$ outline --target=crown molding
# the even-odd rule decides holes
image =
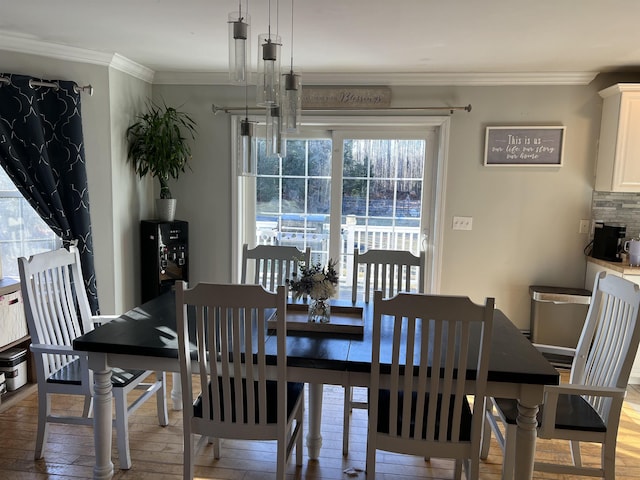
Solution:
[[[150,83],[153,83],[154,71],[129,59],[118,54],[107,53],[76,47],[46,42],[28,37],[0,33],[0,50],[10,51],[81,63],[111,67]]]
[[[149,83],[153,83],[154,81],[155,72],[151,69],[116,53],[114,54],[109,66],[137,78]]]
[[[366,86],[370,85],[401,86],[497,86],[520,85],[585,85],[590,83],[599,72],[550,72],[546,73],[534,72],[504,73],[389,73],[302,73],[303,85],[353,85]],[[157,84],[196,85],[229,85],[227,72],[156,72],[153,83]]]

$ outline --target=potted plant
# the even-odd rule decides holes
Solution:
[[[173,221],[175,213],[176,200],[172,197],[168,184],[169,178],[177,179],[187,166],[191,156],[191,149],[189,141],[195,139],[196,131],[196,124],[189,115],[163,103],[161,106],[149,101],[148,111],[136,117],[136,122],[127,128],[126,134],[128,145],[128,159],[132,162],[136,172],[142,179],[147,173],[157,178],[160,183],[160,197],[157,201],[157,213],[160,220]]]

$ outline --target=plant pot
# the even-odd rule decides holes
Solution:
[[[162,221],[174,221],[175,217],[175,213],[177,201],[177,199],[170,198],[172,199],[156,199],[156,214],[158,219]]]

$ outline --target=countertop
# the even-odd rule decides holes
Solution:
[[[18,279],[8,277],[0,278],[0,295],[3,295],[17,291],[20,287],[20,283]]]
[[[605,260],[599,259],[594,258],[590,256],[587,256],[587,261],[610,269],[619,272],[624,275],[640,275],[640,267],[630,266],[626,259],[621,262],[613,262]]]

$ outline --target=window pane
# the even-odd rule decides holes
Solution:
[[[309,176],[331,176],[331,140],[311,140],[308,142],[309,154],[309,168],[308,172]]]
[[[318,179],[310,178],[308,184],[308,213],[330,213],[330,179]]]
[[[0,260],[2,264],[2,275],[8,277],[19,277],[17,258],[23,256],[27,257],[34,254],[60,247],[60,242],[53,232],[18,192],[13,182],[9,179],[4,170],[0,168]]]
[[[346,179],[343,181],[342,204],[342,215],[366,215],[367,181],[365,180],[358,180]]]
[[[287,140],[287,149],[286,156],[282,161],[282,174],[290,176],[305,176],[306,156],[306,141],[302,140]]]
[[[282,206],[283,212],[298,212],[303,213],[305,210],[305,180],[302,178],[299,179],[295,178],[283,178],[282,183],[282,200],[283,204]]]
[[[256,186],[257,190],[257,212],[279,212],[279,201],[280,195],[279,182],[278,178],[272,178],[258,177]]]

